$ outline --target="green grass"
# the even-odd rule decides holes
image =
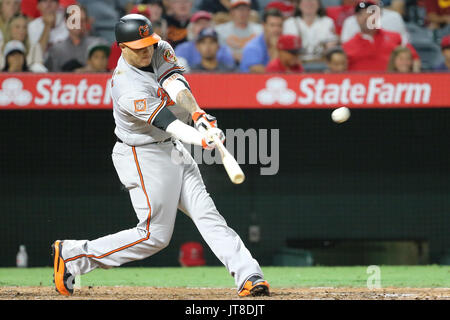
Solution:
[[[164,268],[138,268],[122,267],[109,270],[97,269],[80,277],[82,286],[142,286],[165,287],[203,287],[234,288],[234,281],[224,267]],[[263,271],[271,286],[276,288],[285,287],[366,287],[367,279],[370,275],[366,273],[368,267],[362,266],[353,267],[262,267]],[[432,265],[430,266],[381,266],[381,287],[450,287],[450,266],[442,266]],[[29,268],[25,269],[13,268],[0,268],[0,286],[53,286],[52,279],[53,268]]]

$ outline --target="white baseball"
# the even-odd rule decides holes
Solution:
[[[350,110],[346,107],[341,107],[339,108],[334,110],[331,115],[332,120],[337,123],[342,123],[348,120],[350,116]]]

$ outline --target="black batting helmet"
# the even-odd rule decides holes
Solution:
[[[138,14],[130,14],[123,16],[115,26],[115,34],[117,43],[122,43],[129,47],[133,49],[139,49],[150,46],[156,43],[162,39],[158,35],[154,33],[152,24],[149,19],[142,15]]]

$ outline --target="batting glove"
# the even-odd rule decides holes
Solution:
[[[192,116],[193,121],[194,119],[194,124],[195,128],[201,132],[203,132],[212,127],[212,128],[216,128],[218,127],[217,123],[217,119],[214,116],[207,114],[203,111],[198,111],[200,112],[195,112]]]
[[[223,132],[223,131],[218,128],[210,128],[204,132],[204,137],[202,141],[202,147],[207,150],[211,150],[215,148],[217,146],[216,145],[213,138],[215,136],[219,137],[220,141],[223,143],[225,140],[225,136]]]

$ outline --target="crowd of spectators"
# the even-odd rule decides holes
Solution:
[[[199,0],[0,0],[0,69],[4,72],[112,72],[122,51],[115,41],[114,26],[121,16],[130,13],[137,13],[147,16],[152,22],[155,32],[172,45],[179,60],[188,72],[285,73],[320,72],[333,73],[359,71],[382,72],[407,72],[436,71],[445,72],[450,70],[450,5],[449,0]],[[423,43],[440,48],[439,59],[434,59],[424,67]],[[414,39],[413,30],[419,30],[426,35],[419,47]]]

